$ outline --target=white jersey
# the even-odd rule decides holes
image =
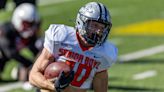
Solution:
[[[107,41],[103,44],[100,46],[95,46],[93,49],[89,50],[83,50],[80,45],[78,41],[78,36],[77,38],[76,30],[72,27],[61,25],[52,24],[49,28],[45,33],[45,37],[44,48],[46,48],[49,52],[53,54],[56,60],[56,61],[60,61],[65,62],[70,65],[73,70],[75,71],[75,75],[74,79],[71,83],[72,86],[81,88],[82,89],[87,89],[91,87],[92,81],[94,77],[95,73],[100,72],[106,70],[116,61],[117,57],[117,49],[114,45]]]

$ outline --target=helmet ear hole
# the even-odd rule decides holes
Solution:
[[[80,24],[79,20],[77,23]]]

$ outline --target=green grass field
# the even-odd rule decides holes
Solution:
[[[163,6],[164,0],[94,0],[95,1],[99,1],[103,3],[110,9],[112,17],[113,27],[110,34],[109,39],[114,43],[115,43],[119,50],[119,56],[132,52],[134,52],[145,49],[163,44],[164,44],[164,36],[150,35],[145,36],[141,34],[142,35],[122,35],[112,34],[114,29],[118,27],[146,21],[158,19],[160,20],[164,19],[164,11]],[[164,92],[164,74],[163,70],[164,64],[164,52],[162,52],[157,54],[130,61],[132,62],[120,63],[119,61],[109,69],[109,88],[108,92]],[[47,29],[50,24],[55,23],[65,24],[69,25],[74,26],[75,22],[76,14],[79,8],[86,3],[93,0],[70,0],[69,2],[53,3],[47,5],[41,6],[38,7],[40,13],[43,21],[42,30],[42,34]],[[143,72],[151,70],[156,71],[156,76],[151,77],[139,80],[134,80],[133,77],[136,74]],[[8,65],[3,74],[4,78],[6,79],[10,79],[9,73],[13,66],[15,66],[17,63],[14,61],[8,63]],[[0,23],[10,19],[11,15],[11,11],[0,11]],[[25,91],[22,89],[16,89],[14,90],[9,91],[12,92],[27,92],[29,91]],[[30,53],[29,55],[26,51],[25,53],[31,58]],[[1,83],[0,81],[0,85],[7,84],[5,83]],[[157,32],[158,32],[158,29],[153,30]],[[34,92],[34,90],[30,91],[29,92]]]

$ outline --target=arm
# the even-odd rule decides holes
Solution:
[[[94,92],[107,92],[108,88],[108,73],[106,69],[105,71],[104,71],[97,73],[96,74],[94,79],[93,80],[93,86]]]
[[[44,48],[41,53],[40,55],[35,62],[29,76],[29,82],[35,86],[36,86],[42,89],[50,90],[54,91],[55,89],[54,84],[46,79],[45,78],[43,75],[43,73],[45,69],[49,62],[49,61],[53,61],[52,56],[52,54],[50,53]]]
[[[26,67],[28,67],[32,65],[33,64],[32,61],[26,58],[20,54],[16,51],[12,53],[11,56],[13,57],[10,57],[16,60]]]

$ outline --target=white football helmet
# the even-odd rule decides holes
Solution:
[[[95,2],[89,2],[91,3],[87,3],[85,6],[81,7],[77,15],[76,22],[76,28],[79,33],[89,44],[96,45],[96,44],[101,45],[106,39],[108,35],[112,25],[111,21],[111,17],[109,12],[107,8],[101,3]],[[91,31],[87,29],[90,29],[86,27],[88,27],[88,21],[96,21],[96,22],[104,24],[105,26],[103,33],[103,35],[101,36],[97,36],[96,32],[91,34],[89,33],[92,33],[88,31]],[[88,36],[89,34],[94,36],[90,37]]]
[[[39,22],[40,24],[40,18],[37,11],[35,6],[29,3],[24,3],[22,4],[17,7],[16,8],[13,13],[12,19],[11,21],[15,28],[20,34],[23,38],[27,38],[31,36],[35,33],[35,32],[37,28]]]

